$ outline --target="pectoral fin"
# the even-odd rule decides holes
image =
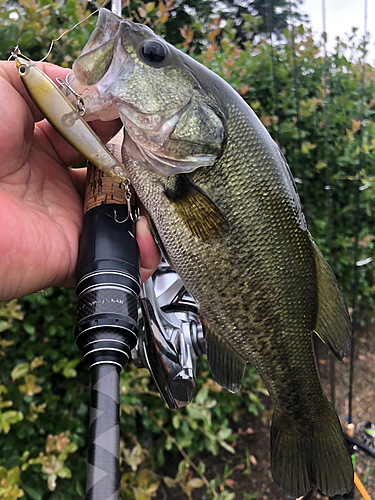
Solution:
[[[221,386],[233,393],[240,391],[247,361],[238,354],[218,335],[206,327],[205,330],[205,337],[208,363],[214,380]]]
[[[315,332],[319,337],[333,352],[340,361],[346,353],[350,344],[351,334],[351,323],[345,300],[334,275],[317,246],[313,242],[313,247],[316,266],[318,291],[318,311],[316,323]]]
[[[218,237],[226,231],[227,224],[225,219],[218,206],[198,187],[185,175],[174,176],[173,185],[168,186],[164,192],[177,212],[182,221],[189,229],[194,236],[203,241],[209,242]]]

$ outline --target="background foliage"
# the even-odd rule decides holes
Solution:
[[[363,121],[360,120],[363,45],[357,44],[354,32],[346,41],[338,40],[325,65],[322,55],[322,41],[314,41],[310,30],[299,23],[298,2],[274,1],[272,22],[278,37],[274,47],[270,45],[266,5],[261,2],[244,2],[242,11],[229,10],[233,2],[221,2],[223,13],[215,9],[216,2],[201,0],[193,5],[183,0],[154,2],[127,2],[122,15],[145,22],[227,80],[251,105],[285,153],[297,182],[311,233],[330,262],[350,305],[352,301],[357,188],[359,184],[360,229],[357,261],[367,262],[374,257],[374,202],[375,178],[373,172],[375,141],[375,74],[372,67],[365,65]],[[74,291],[65,289],[51,289],[0,305],[0,498],[55,499],[77,499],[84,495],[86,435],[88,423],[89,376],[80,359],[73,337],[76,301]],[[236,448],[236,436],[229,426],[247,412],[257,414],[262,408],[259,396],[264,390],[254,370],[248,367],[243,390],[236,397],[222,390],[212,381],[205,361],[200,359],[198,387],[193,403],[183,411],[168,411],[158,396],[147,371],[128,366],[121,377],[121,447],[122,497],[139,500],[151,498],[162,482],[168,487],[181,488],[187,498],[195,488],[206,488],[206,498],[233,499],[233,494],[217,479],[208,481],[199,453],[206,452],[215,455],[220,447],[232,453]],[[44,55],[51,40],[84,18],[98,6],[95,2],[40,0],[20,0],[12,2],[0,1],[0,53],[4,60],[17,43],[26,55],[36,60]],[[48,60],[68,67],[74,61],[95,25],[96,17],[61,38]],[[358,267],[358,293],[356,303],[359,319],[370,320],[374,317],[374,281],[373,262]],[[157,472],[171,453],[180,461],[176,475],[170,478]],[[288,31],[290,18],[296,27]],[[326,100],[323,82],[326,74]],[[356,175],[360,164],[360,178]]]

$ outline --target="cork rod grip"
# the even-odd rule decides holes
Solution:
[[[97,206],[105,204],[126,204],[125,191],[125,185],[117,182],[95,166],[90,162],[88,162],[87,167],[86,185],[84,203],[84,213]]]

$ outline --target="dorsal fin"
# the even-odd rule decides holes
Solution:
[[[345,300],[334,275],[315,243],[313,242],[313,247],[316,266],[318,291],[318,309],[316,323],[314,330],[319,337],[333,352],[339,360],[342,360],[349,348],[351,336],[351,323]]]
[[[168,186],[165,193],[181,219],[195,237],[203,241],[210,242],[215,238],[221,235],[226,230],[227,224],[225,219],[219,208],[204,191],[197,186],[184,174],[174,176],[174,184]]]

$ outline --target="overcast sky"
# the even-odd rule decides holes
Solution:
[[[359,36],[362,37],[364,33],[364,10],[365,0],[325,0],[326,8],[326,19],[328,38],[328,47],[333,47],[335,36],[342,36],[346,33],[350,33],[353,26],[359,28]],[[319,33],[323,30],[322,11],[322,0],[305,0],[304,6],[300,8],[301,12],[309,14],[314,32]],[[371,52],[367,60],[374,65],[375,57],[375,0],[367,0],[368,4],[367,14],[367,29],[370,33],[371,37],[371,42],[370,46]]]

